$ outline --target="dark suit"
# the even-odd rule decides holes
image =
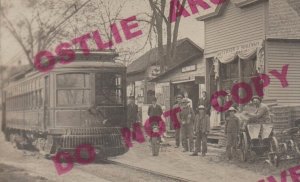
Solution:
[[[182,145],[185,150],[185,151],[189,151],[192,152],[194,148],[193,131],[194,120],[195,116],[193,110],[190,106],[186,105],[188,106],[183,107],[180,113],[179,114],[179,118],[181,123],[180,133],[182,141]],[[189,144],[188,146],[188,142],[189,140]]]
[[[156,107],[155,107],[152,105],[149,106],[148,111],[148,115],[149,117],[154,116],[161,116],[163,113],[162,109],[160,105],[156,104]]]
[[[127,109],[127,122],[129,127],[132,127],[132,124],[138,121],[139,120],[138,117],[138,107],[137,105],[133,103],[134,104],[128,104]]]
[[[239,131],[240,126],[239,123],[239,119],[235,116],[228,116],[226,119],[225,129],[225,133],[227,136],[227,141],[226,150],[227,156],[230,160],[232,157],[232,149],[235,149],[236,147]]]
[[[180,145],[180,128],[176,128],[178,129],[175,129],[175,136],[176,146],[179,147]],[[175,104],[173,107],[173,109],[180,107],[180,105],[179,104]],[[179,113],[176,113],[178,119],[180,120]]]
[[[210,121],[209,117],[205,112],[204,115],[200,115],[200,113],[197,113],[195,117],[194,130],[196,134],[196,148],[195,152],[200,152],[201,150],[201,143],[202,145],[202,154],[206,154],[207,152],[207,134],[209,133],[210,129]]]
[[[210,117],[210,107],[211,109],[210,100],[209,101],[208,97],[203,97],[199,99],[198,105],[203,105],[205,109],[207,115],[208,114]]]

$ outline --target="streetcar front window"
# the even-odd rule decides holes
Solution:
[[[84,105],[88,105],[90,102],[90,75],[85,73],[69,73],[65,74],[61,74],[57,75],[56,83],[57,89],[57,106],[65,106]]]
[[[122,78],[121,74],[109,72],[105,72],[101,73],[96,73],[95,78],[95,100],[96,98],[95,104],[104,106],[111,105],[122,105],[123,103],[122,82]]]

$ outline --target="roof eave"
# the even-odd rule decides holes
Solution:
[[[192,56],[185,61],[174,66],[163,73],[154,78],[148,81],[150,82],[154,82],[158,80],[168,74],[173,70],[185,64],[186,64],[199,56],[202,56],[203,58],[203,53],[201,54]]]
[[[201,21],[207,20],[217,16],[221,15],[221,14],[225,8],[229,1],[228,0],[225,2],[217,5],[217,6],[215,11],[207,14],[205,15],[200,16],[196,18],[196,20]]]
[[[275,40],[280,41],[287,41],[300,42],[300,38],[296,39],[298,38],[288,38],[274,37],[267,37],[266,40],[269,41],[277,41]]]

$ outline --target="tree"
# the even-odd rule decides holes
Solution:
[[[20,5],[16,5],[16,2],[11,1],[11,2],[6,1],[0,8],[0,15],[2,16],[4,25],[16,40],[21,47],[24,53],[29,64],[33,67],[33,61],[35,54],[42,50],[49,48],[54,42],[59,40],[60,38],[68,36],[68,32],[64,29],[62,25],[72,17],[76,13],[87,4],[91,0],[88,0],[81,4],[80,0],[76,0],[70,3],[69,1],[59,1],[35,0],[24,0],[19,3],[30,11],[31,15],[27,16],[23,13],[19,13],[17,18],[14,19],[9,16],[11,10],[15,7]]]
[[[13,9],[16,5],[7,1],[6,3],[1,9],[1,15],[4,20],[5,26],[17,41],[25,54],[29,64],[33,65],[33,59],[36,53],[42,50],[49,49],[53,45],[67,38],[72,39],[76,37],[92,31],[96,29],[100,31],[102,36],[107,41],[111,41],[113,37],[109,26],[123,19],[121,12],[130,0],[112,0],[108,1],[98,0],[80,0],[70,1],[66,0],[62,1],[36,0],[25,0],[20,2],[31,12],[31,16],[24,16],[22,15],[14,19],[9,16]],[[143,49],[151,36],[151,33],[143,46],[138,47],[138,44],[134,45],[131,47],[121,44],[113,47],[120,55],[119,59],[121,59],[126,65],[134,59],[135,55]],[[148,18],[152,16],[144,13],[142,14],[146,16],[143,20],[143,16],[135,15],[139,18],[139,22],[149,23]],[[91,48],[95,48],[95,45],[91,45]]]
[[[165,0],[157,1],[159,0],[149,0],[149,3],[152,11],[155,23],[154,26],[156,30],[157,36],[157,45],[159,53],[159,59],[161,62],[160,66],[161,68],[161,72],[164,72],[166,69],[166,64],[174,60],[174,58],[176,51],[176,46],[181,16],[176,17],[175,24],[170,17],[168,19],[168,15],[171,16],[174,12],[174,6],[179,7],[180,7],[179,10],[178,14],[182,14],[184,7],[186,3],[186,0],[177,0],[173,1],[173,0],[170,3],[170,7],[168,10],[167,5],[167,1]],[[166,39],[166,48],[164,48],[164,39]],[[166,30],[164,29],[166,26]]]

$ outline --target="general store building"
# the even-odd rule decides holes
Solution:
[[[227,0],[227,2],[217,6],[214,12],[198,17],[197,20],[205,22],[205,49],[204,54],[206,70],[206,87],[211,96],[216,90],[231,90],[232,85],[237,82],[246,82],[251,85],[250,79],[260,73],[264,73],[268,74],[268,72],[275,69],[281,72],[282,65],[289,64],[287,79],[289,83],[288,88],[282,88],[279,80],[271,76],[271,83],[264,91],[264,101],[271,101],[281,105],[300,104],[300,99],[299,95],[300,91],[300,75],[299,71],[300,65],[300,1],[296,0]],[[216,115],[217,121],[224,120],[224,114],[216,113],[211,113]],[[241,92],[241,95],[245,94]],[[255,93],[254,87],[253,92]]]

